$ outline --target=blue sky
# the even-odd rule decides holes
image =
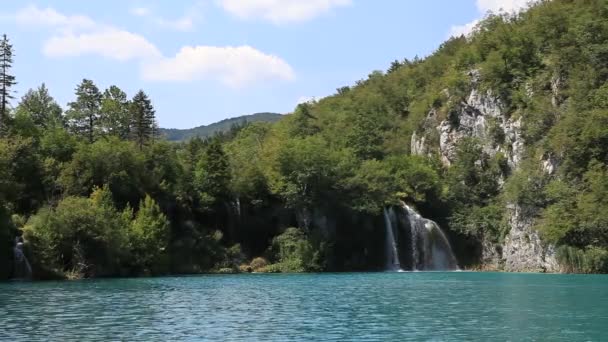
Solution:
[[[112,0],[98,1],[49,0],[36,2],[4,1],[0,15],[0,20],[15,49],[15,74],[19,83],[16,89],[18,98],[26,91],[45,82],[51,93],[62,106],[73,99],[73,90],[83,77],[91,79],[102,89],[115,83],[130,95],[143,88],[152,98],[161,127],[187,128],[210,123],[229,117],[264,111],[285,113],[292,111],[299,101],[331,95],[338,87],[352,84],[375,70],[385,70],[392,60],[428,55],[452,33],[467,33],[487,11],[516,10],[525,4],[526,0],[424,0],[201,0],[169,1]]]

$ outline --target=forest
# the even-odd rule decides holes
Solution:
[[[75,88],[74,100],[62,109],[44,83],[16,100],[12,89],[20,77],[11,73],[14,46],[5,35],[0,46],[0,279],[13,277],[15,240],[21,240],[36,279],[74,279],[98,277],[204,273],[358,271],[380,271],[384,257],[382,209],[405,202],[444,227],[462,268],[483,269],[483,244],[501,245],[512,226],[507,208],[516,204],[546,244],[554,246],[562,272],[608,273],[608,0],[556,0],[539,2],[519,13],[488,14],[471,35],[450,38],[428,57],[393,61],[386,71],[374,71],[353,85],[342,87],[326,98],[302,104],[275,123],[258,122],[239,125],[209,138],[170,143],[159,133],[153,102],[143,90],[129,97],[116,85],[102,91],[92,80],[84,79]],[[449,164],[442,160],[438,130],[425,126],[431,113],[435,120],[458,123],[463,104],[473,89],[499,100],[504,116],[521,122],[523,152],[516,165],[509,163],[505,153],[489,153],[475,137],[460,139]],[[412,152],[412,136],[427,131],[427,153]],[[503,130],[488,127],[497,150],[508,151]],[[549,159],[556,169],[547,173],[542,164]]]

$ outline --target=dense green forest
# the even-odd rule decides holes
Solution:
[[[204,125],[189,129],[169,129],[161,128],[159,132],[162,137],[169,141],[184,141],[196,137],[204,139],[212,137],[216,134],[221,133],[225,133],[238,127],[234,126],[243,126],[250,123],[261,122],[277,122],[282,116],[281,114],[264,112],[265,113],[258,113],[226,119],[220,121],[209,125]]]
[[[512,227],[508,209],[516,204],[546,244],[554,246],[563,272],[608,272],[608,0],[556,0],[539,2],[523,13],[488,15],[470,36],[449,39],[427,58],[395,61],[386,72],[376,70],[367,77],[317,102],[302,104],[276,123],[248,123],[204,140],[197,138],[178,143],[164,141],[158,133],[152,102],[142,90],[130,98],[115,85],[102,91],[86,78],[76,88],[74,100],[64,109],[57,105],[44,85],[27,93],[18,101],[11,98],[15,79],[10,73],[12,47],[5,37],[0,48],[2,112],[0,135],[0,276],[10,277],[15,237],[23,235],[25,252],[37,278],[115,276],[178,273],[260,271],[272,272],[370,270],[381,270],[383,257],[383,208],[405,202],[416,207],[423,215],[437,221],[448,233],[462,267],[482,267],[482,244],[501,244]],[[492,144],[506,153],[489,153],[475,137],[460,139],[449,164],[441,158],[438,129],[426,127],[429,118],[457,126],[464,102],[474,88],[500,102],[504,117],[522,122],[523,153],[515,166],[508,161],[504,132],[490,125]],[[412,154],[412,135],[427,132],[427,154]],[[542,163],[549,160],[555,168],[548,173]]]

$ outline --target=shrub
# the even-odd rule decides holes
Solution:
[[[79,273],[83,276],[95,276],[114,275],[118,273],[122,262],[128,258],[127,238],[126,234],[128,223],[120,212],[113,207],[108,188],[94,190],[90,198],[76,197],[67,197],[60,202],[56,208],[43,208],[35,215],[29,219],[24,229],[25,238],[34,256],[32,260],[36,263],[33,267],[44,265],[43,274],[48,271],[62,273],[66,272]]]
[[[608,273],[608,250],[597,247],[590,247],[586,249],[581,249],[569,246],[561,246],[557,251],[557,258],[563,270],[570,273]]]
[[[258,271],[263,268],[269,265],[269,261],[262,257],[255,257],[251,262],[249,266],[250,266],[253,271]]]
[[[239,271],[243,273],[251,273],[253,270],[251,266],[246,264],[244,264],[239,266]]]
[[[313,245],[310,240],[306,235],[303,230],[296,228],[288,228],[285,232],[273,239],[271,249],[276,263],[263,268],[263,272],[270,272],[295,273],[315,271],[321,270],[320,259],[320,253]]]
[[[140,203],[138,211],[135,218],[131,223],[129,233],[130,245],[134,256],[133,261],[134,266],[138,268],[145,273],[162,273],[168,271],[168,243],[170,236],[169,223],[166,217],[161,211],[157,203],[148,195]]]

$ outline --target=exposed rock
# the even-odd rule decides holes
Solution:
[[[557,159],[554,156],[550,155],[549,156],[545,156],[541,161],[541,165],[543,172],[548,175],[553,175],[557,169],[558,163]]]
[[[467,100],[467,105],[478,112],[484,116],[500,117],[503,113],[502,104],[498,98],[494,96],[489,89],[485,94],[480,93],[475,87],[471,92]]]
[[[509,217],[509,224],[511,228],[505,239],[502,252],[502,256],[504,260],[504,270],[514,272],[559,272],[559,267],[555,255],[555,251],[553,246],[543,244],[537,231],[533,229],[531,219],[523,213],[521,208],[516,205],[508,205]]]
[[[562,83],[562,77],[558,75],[554,75],[551,81],[551,94],[552,92],[551,100],[552,104],[554,107],[558,107],[561,103],[561,96],[560,92]]]
[[[311,210],[307,208],[303,208],[296,211],[296,219],[299,227],[304,229],[308,231],[313,228],[318,230],[324,237],[328,237],[335,234],[336,228],[336,222],[335,218],[330,215],[327,215],[323,209],[319,208],[315,208]]]
[[[458,144],[464,137],[476,138],[482,144],[483,152],[490,156],[494,156],[498,153],[502,153],[507,159],[509,166],[513,169],[517,168],[521,160],[524,149],[524,143],[521,131],[522,124],[520,119],[513,119],[503,114],[503,106],[498,98],[494,97],[490,90],[483,94],[473,88],[466,103],[462,103],[451,113],[450,119],[442,121],[437,128],[439,132],[439,148],[442,161],[447,167],[454,161]],[[416,135],[417,142],[422,141],[422,137]],[[496,141],[496,136],[500,136],[502,141]]]
[[[432,131],[428,124],[436,120],[436,114],[434,110],[430,112],[421,130],[412,135],[411,153],[421,155],[428,154],[431,149],[437,148],[444,165],[449,166],[455,161],[458,145],[465,138],[475,138],[480,142],[483,152],[491,157],[501,152],[506,158],[510,170],[517,169],[525,151],[521,119],[508,116],[501,101],[489,90],[482,93],[479,89],[479,71],[473,70],[469,74],[473,88],[466,101],[457,105],[444,121],[437,123],[434,127],[439,136],[439,146],[429,146],[429,137]],[[524,214],[519,206],[508,206],[510,231],[501,245],[482,239],[482,263],[484,269],[502,269],[508,271],[558,272],[559,268],[553,247],[544,245],[541,240],[538,233],[534,230],[531,217]],[[558,162],[551,157],[542,159],[542,166],[547,174],[554,174]],[[551,84],[557,106],[559,100],[559,91],[561,79],[556,77]],[[498,181],[503,183],[504,178]],[[532,93],[531,86],[528,91]]]
[[[419,137],[417,136],[416,132],[414,132],[411,139],[411,154],[416,155],[425,155],[429,152],[428,147],[426,143],[426,136],[423,135]]]
[[[482,239],[482,256],[481,260],[482,268],[486,270],[502,270],[504,267],[504,260],[502,257],[502,246],[495,243],[486,239]]]
[[[416,155],[432,155],[432,147],[429,143],[429,138],[427,133],[435,129],[437,125],[437,113],[435,109],[429,111],[422,125],[422,130],[420,136],[415,131],[411,138],[411,154]]]

